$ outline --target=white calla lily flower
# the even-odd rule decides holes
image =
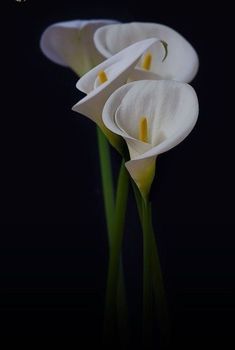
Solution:
[[[114,133],[124,138],[128,146],[130,156],[130,160],[126,162],[126,166],[131,176],[139,188],[144,198],[147,198],[155,173],[155,167],[156,159],[158,155],[171,149],[181,142],[192,130],[197,120],[199,110],[198,101],[195,91],[190,85],[181,82],[162,80],[147,80],[129,83],[121,87],[112,94],[105,104],[103,111],[103,121],[106,127]]]
[[[104,57],[98,52],[94,44],[93,37],[95,31],[100,27],[111,23],[115,23],[116,21],[102,19],[98,20],[76,20],[56,23],[49,26],[43,33],[41,37],[40,44],[41,49],[46,56],[55,63],[72,68],[79,76],[81,76],[99,63],[103,61]]]
[[[152,38],[153,39],[148,39],[138,42],[119,52],[91,70],[80,79],[77,84],[77,88],[88,95],[83,98],[71,109],[86,116],[95,122],[103,131],[109,139],[112,144],[116,147],[116,141],[110,140],[110,131],[108,131],[104,125],[102,118],[102,113],[105,102],[114,91],[127,82],[129,76],[134,69],[141,56],[153,45],[162,45],[158,39]]]
[[[154,47],[145,55],[135,71],[132,80],[151,79],[166,79],[186,82],[190,82],[194,77],[198,71],[199,61],[197,53],[188,41],[176,31],[165,25],[154,23],[150,23],[132,22],[134,23],[118,24],[112,24],[100,28],[95,32],[94,41],[97,48],[102,55],[107,58],[137,41],[152,37],[157,37],[168,44],[168,56],[163,61],[164,53],[164,47]]]

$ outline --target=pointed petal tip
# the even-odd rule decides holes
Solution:
[[[79,102],[75,104],[71,107],[71,109],[72,111],[77,112],[77,107]]]

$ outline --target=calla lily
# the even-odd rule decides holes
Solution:
[[[159,48],[153,47],[143,58],[134,73],[133,80],[150,79],[164,79],[175,80],[185,82],[189,82],[193,79],[197,72],[199,64],[197,53],[188,41],[176,31],[165,25],[153,23],[143,23],[133,22],[135,23],[117,24],[112,24],[100,28],[95,32],[94,41],[97,48],[102,55],[107,58],[137,41],[152,37],[157,37],[168,44],[168,54],[165,60],[161,60],[164,55],[164,47]]]
[[[100,20],[78,20],[56,23],[49,26],[43,33],[40,42],[40,46],[43,52],[49,59],[58,64],[72,68],[79,76],[81,76],[95,66],[101,62],[104,58],[97,50],[94,45],[93,36],[96,29],[107,24],[115,23],[116,21],[102,19]]]
[[[105,127],[102,118],[102,112],[105,103],[111,94],[118,88],[127,82],[129,76],[135,67],[142,55],[150,48],[154,45],[162,46],[161,42],[157,39],[154,38],[148,39],[138,42],[119,52],[91,70],[80,79],[77,84],[77,88],[88,95],[82,99],[71,109],[86,116],[95,122],[103,131],[109,139],[110,142],[117,148],[116,137],[114,141],[111,132]]]
[[[165,152],[179,144],[192,130],[196,122],[199,110],[197,97],[195,91],[190,85],[180,82],[163,80],[153,81],[148,80],[129,83],[121,87],[112,94],[105,104],[103,111],[103,121],[106,127],[114,133],[124,138],[128,146],[130,156],[130,160],[126,162],[126,167],[131,176],[139,188],[144,198],[147,198],[155,173],[155,165],[157,156],[162,153]]]

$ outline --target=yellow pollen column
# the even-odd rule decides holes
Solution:
[[[146,117],[141,117],[139,121],[139,140],[143,142],[148,142],[148,122]]]
[[[149,52],[145,54],[143,58],[142,65],[141,63],[141,68],[145,69],[146,70],[150,70],[152,59],[152,54]]]
[[[101,70],[98,74],[98,78],[99,78],[101,84],[105,83],[108,79],[107,75],[106,75],[105,71]]]

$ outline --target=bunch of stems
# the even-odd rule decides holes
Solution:
[[[111,345],[114,339],[119,336],[120,344],[123,348],[127,348],[130,344],[130,331],[128,319],[128,313],[122,257],[122,246],[125,223],[125,218],[129,187],[130,178],[125,166],[125,159],[123,158],[120,168],[117,184],[117,189],[115,194],[113,187],[112,167],[111,162],[108,142],[101,130],[97,128],[103,195],[109,243],[109,260],[107,281],[105,310],[104,321],[104,337],[105,343]],[[169,322],[166,302],[163,281],[155,236],[153,230],[151,204],[147,198],[143,198],[134,182],[131,181],[135,196],[138,212],[143,234],[143,309],[142,313],[143,317],[143,346],[150,346],[152,341],[153,322],[156,314],[159,327],[164,343],[169,342]]]

